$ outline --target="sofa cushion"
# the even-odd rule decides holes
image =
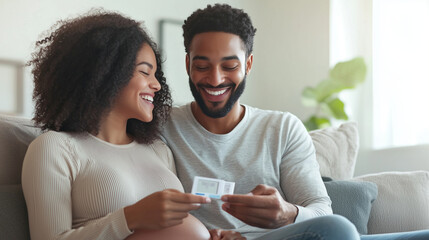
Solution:
[[[368,233],[371,234],[420,230],[429,228],[429,171],[415,171],[413,172],[388,172],[364,175],[356,178],[361,180],[375,182],[378,187],[378,196],[373,205],[368,224]]]
[[[355,225],[360,234],[367,234],[368,231],[367,226],[370,215],[372,204],[377,197],[377,185],[371,182],[361,181],[348,181],[344,180],[334,181],[324,178],[324,183],[332,202],[333,213],[346,217],[349,220]]]
[[[359,146],[359,138],[357,124],[353,122],[348,122],[336,127],[332,127],[308,132],[312,138],[316,151],[316,157],[320,167],[320,172],[322,176],[327,176],[337,180],[343,180],[350,179],[353,177]]]
[[[3,239],[25,240],[30,239],[29,229],[28,224],[28,219],[25,201],[23,194],[21,185],[5,185],[0,187],[0,238]]]
[[[4,115],[0,115],[0,185],[11,184],[21,184],[21,170],[24,157],[29,144],[41,133],[40,129],[35,127],[30,119],[11,116]]]

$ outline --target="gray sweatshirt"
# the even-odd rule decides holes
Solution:
[[[246,194],[259,184],[265,184],[277,188],[281,195],[285,200],[298,206],[299,212],[295,222],[303,221],[318,216],[332,214],[331,203],[321,178],[313,144],[311,138],[300,120],[292,114],[283,112],[263,110],[244,105],[245,109],[245,115],[239,124],[230,132],[226,134],[213,134],[200,125],[193,115],[191,109],[191,103],[183,106],[173,108],[170,118],[162,130],[162,138],[172,150],[176,164],[177,174],[183,185],[186,192],[191,192],[194,176],[217,178],[235,183],[235,194]],[[252,227],[242,222],[221,209],[222,201],[216,200],[191,213],[209,228],[233,229],[240,232],[245,236],[257,236],[269,230]]]

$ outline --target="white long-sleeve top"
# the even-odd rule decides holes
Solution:
[[[171,152],[167,146],[159,140],[150,145],[139,144],[135,142],[125,145],[115,145],[101,140],[89,134],[75,134],[51,131],[41,135],[30,144],[23,163],[22,180],[23,189],[28,211],[30,230],[32,240],[69,239],[124,239],[132,233],[128,228],[124,214],[124,207],[133,204],[151,193],[172,187],[183,192],[183,188],[176,176],[174,163]]]

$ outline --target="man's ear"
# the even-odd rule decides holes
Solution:
[[[250,72],[252,67],[253,61],[253,54],[249,54],[251,55],[247,58],[246,63],[246,74],[247,76]]]
[[[190,65],[189,54],[186,54],[186,60],[185,58],[186,66],[186,70],[189,77],[190,74]]]

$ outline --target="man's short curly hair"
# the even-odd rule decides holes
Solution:
[[[101,119],[109,112],[115,101],[118,94],[129,82],[135,70],[137,53],[145,43],[151,46],[155,54],[157,65],[155,76],[161,86],[161,90],[156,93],[154,99],[153,120],[147,123],[134,119],[128,120],[127,131],[137,142],[150,143],[158,137],[160,124],[166,120],[170,112],[172,100],[161,66],[161,58],[156,45],[143,28],[140,23],[116,13],[108,12],[98,9],[72,19],[57,22],[51,29],[47,37],[36,42],[36,50],[28,64],[33,66],[34,86],[33,99],[35,103],[35,115],[33,119],[43,130],[98,133]]]
[[[209,5],[204,9],[199,9],[194,12],[184,21],[183,27],[183,33],[185,50],[189,55],[189,48],[193,38],[197,34],[207,32],[222,32],[231,33],[239,36],[245,45],[246,55],[248,57],[253,51],[253,45],[256,28],[253,27],[250,17],[243,10],[234,8],[226,4],[216,4],[213,6]]]

